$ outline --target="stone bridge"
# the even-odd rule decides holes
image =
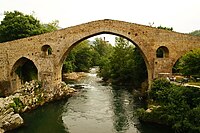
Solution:
[[[158,77],[163,74],[167,73],[172,74],[172,68],[176,61],[183,55],[187,52],[200,47],[200,37],[192,36],[187,34],[183,34],[142,25],[120,21],[112,20],[105,19],[91,22],[75,26],[36,36],[26,38],[4,43],[0,43],[0,89],[8,92],[12,92],[18,88],[23,84],[17,70],[24,65],[27,61],[31,62],[35,66],[37,73],[36,78],[40,81],[45,85],[51,87],[55,87],[62,79],[62,66],[65,59],[70,51],[80,42],[86,39],[97,35],[106,33],[116,35],[123,37],[127,39],[133,43],[139,48],[144,59],[147,67],[148,75],[148,81],[150,85],[153,79]],[[156,54],[159,49],[163,52],[161,56]]]

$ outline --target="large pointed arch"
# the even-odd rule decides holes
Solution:
[[[139,49],[140,53],[142,56],[145,62],[145,63],[147,70],[148,80],[150,79],[149,76],[151,75],[151,71],[149,70],[152,70],[148,68],[150,68],[149,63],[146,56],[143,52],[142,50],[137,43],[134,42],[133,39],[127,36],[124,36],[124,35],[112,32],[108,32],[108,31],[106,32],[100,32],[93,34],[85,36],[79,40],[78,40],[72,44],[70,46],[68,49],[66,49],[59,62],[60,68],[60,73],[62,73],[62,68],[64,61],[67,57],[71,50],[77,45],[84,40],[88,39],[88,38],[103,34],[108,34],[117,36],[122,37],[126,39],[132,43]]]

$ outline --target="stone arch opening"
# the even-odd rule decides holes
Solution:
[[[26,82],[33,80],[37,80],[38,78],[38,70],[34,63],[34,62],[27,58],[23,57],[19,59],[18,59],[13,66],[11,72],[10,77],[11,75],[11,86],[12,90],[15,90],[19,88]]]
[[[198,49],[193,49],[189,50],[178,56],[175,60],[172,65],[172,73],[173,77],[176,77],[176,81],[178,81],[179,82],[184,80],[183,78],[187,79],[187,77],[190,81],[195,82],[200,81],[200,73],[199,75],[200,70],[199,59],[200,49],[196,48]]]
[[[159,47],[156,51],[156,57],[159,58],[168,58],[169,56],[169,51],[167,47],[163,46]]]
[[[121,37],[128,40],[130,42],[136,46],[139,51],[139,52],[142,56],[144,60],[146,66],[147,74],[147,82],[146,82],[148,85],[149,81],[149,77],[148,77],[150,72],[148,68],[149,66],[148,61],[147,63],[147,59],[143,52],[140,48],[134,41],[127,37],[123,35],[118,34],[111,32],[101,32],[94,34],[87,36],[86,36],[81,39],[77,41],[71,45],[70,46],[65,52],[61,59],[61,62],[58,64],[61,64],[61,68],[60,70],[62,74],[62,68],[64,60],[66,59],[71,50],[81,42],[84,40],[88,39],[89,38],[94,37],[98,35],[105,34],[114,35],[120,37]]]
[[[67,56],[72,49],[77,45],[84,40],[85,40],[92,37],[103,34],[106,34],[118,36],[126,39],[135,45],[140,51],[141,55],[142,55],[144,60],[147,67],[149,67],[149,62],[147,61],[147,57],[145,55],[142,50],[137,43],[136,43],[130,38],[121,34],[116,33],[112,32],[100,32],[93,34],[83,37],[72,44],[71,44],[69,48],[68,47],[66,51],[65,49],[65,53],[64,53],[59,61],[59,64],[62,65]]]
[[[52,47],[51,49],[50,45],[44,45],[41,47],[42,55],[45,56],[53,54],[52,53]]]

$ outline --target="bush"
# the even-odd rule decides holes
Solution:
[[[22,102],[19,98],[13,98],[13,103],[10,103],[10,107],[12,107],[13,108],[15,112],[19,113],[22,108],[23,110],[24,106]]]
[[[151,91],[149,93],[150,99],[156,100],[160,99],[158,98],[160,97],[164,98],[166,94],[165,95],[165,90],[171,87],[172,86],[168,80],[164,79],[158,79],[154,80],[151,87]],[[167,91],[166,93],[168,93]]]
[[[158,108],[153,108],[151,112],[147,112],[141,109],[139,110],[138,111],[139,118],[144,121],[151,122],[153,122],[161,124],[169,125],[177,132],[186,132],[193,133],[200,132],[200,91],[198,88],[190,87],[179,86],[170,84],[169,82],[163,79],[158,79],[160,80],[155,80],[152,85],[152,88],[150,92],[150,101],[154,100],[154,104],[160,105],[160,107]]]

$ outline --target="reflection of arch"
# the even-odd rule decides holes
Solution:
[[[29,60],[28,58],[22,57],[23,58],[18,59],[13,66],[11,72],[10,77],[11,75],[11,87],[14,91],[15,90],[21,87],[21,85],[23,85],[26,81],[37,80],[38,78],[38,71],[33,61]]]
[[[48,45],[43,45],[41,49],[42,53],[43,51],[43,56],[50,55],[52,54],[52,48]]]
[[[168,58],[169,56],[169,51],[167,47],[163,46],[159,47],[156,51],[156,57],[159,58]]]

